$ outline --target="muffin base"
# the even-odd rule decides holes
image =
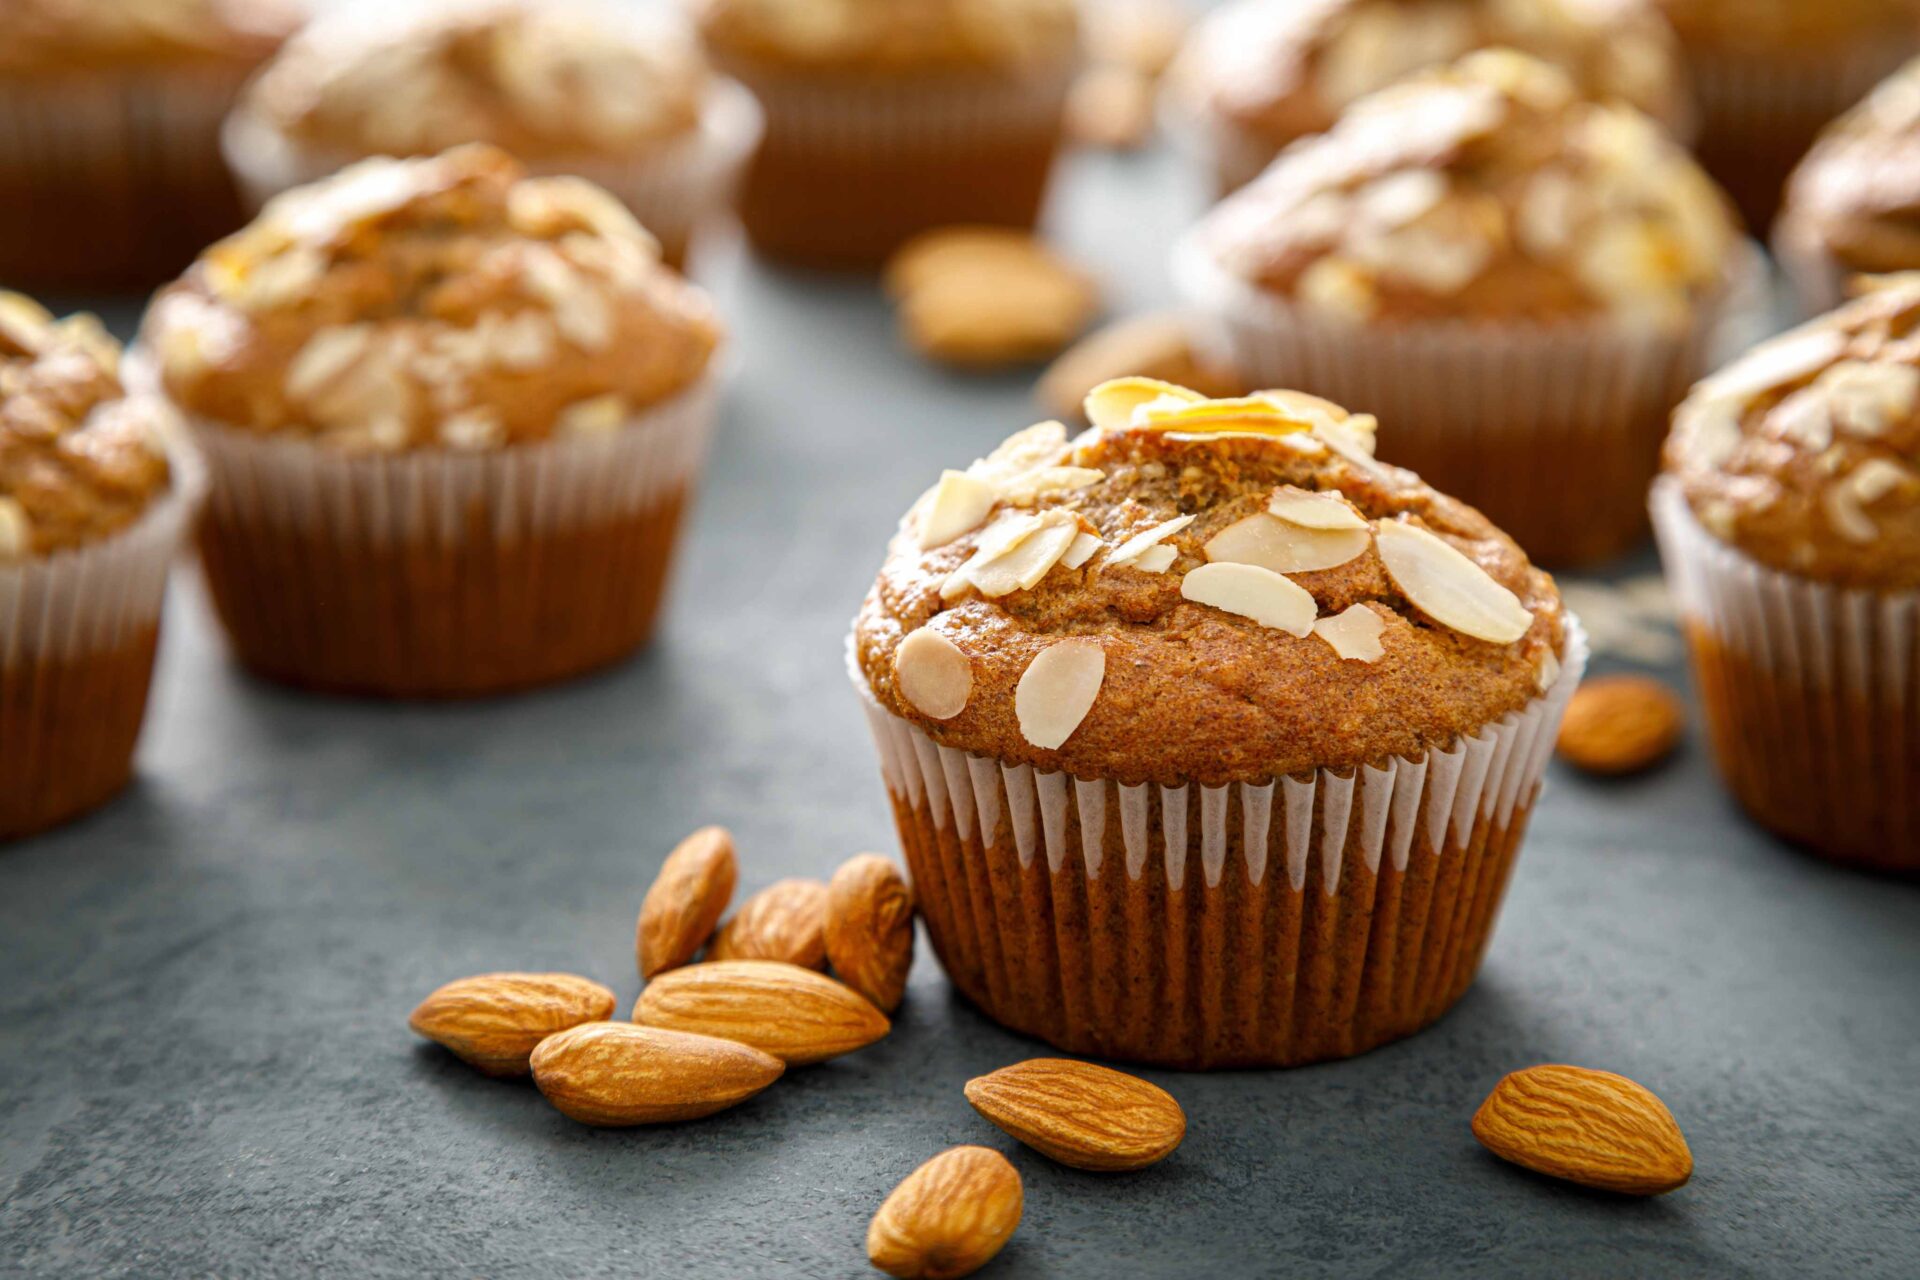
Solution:
[[[112,648],[62,660],[0,666],[0,752],[9,762],[0,772],[0,841],[18,838],[56,826],[103,805],[126,785],[132,776],[132,756],[143,724],[157,644],[157,628],[149,623]]]

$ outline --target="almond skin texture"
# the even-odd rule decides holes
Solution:
[[[978,1146],[958,1146],[939,1154],[916,1169],[886,1198],[870,1224],[867,1240],[868,1258],[877,1269],[903,1280],[945,1280],[970,1275],[999,1253],[1021,1221],[1024,1190],[1017,1170],[1000,1153]]]
[[[847,860],[836,872],[830,884],[825,939],[828,958],[839,977],[877,1007],[891,1015],[902,1001],[912,963],[914,942],[914,902],[912,889],[892,861],[870,852]]]
[[[1556,745],[1561,757],[1578,768],[1600,775],[1624,775],[1649,769],[1669,756],[1684,735],[1685,711],[1678,697],[1661,682],[1643,676],[1621,675],[1589,680],[1576,691],[1568,705]]]
[[[448,983],[430,994],[411,1014],[408,1025],[416,1034],[440,1044],[487,1076],[522,1077],[530,1073],[529,1058],[536,1046],[549,1035],[589,1022],[611,1018],[616,1001],[613,991],[587,979],[563,973],[507,973],[474,976]]]
[[[531,1063],[536,1085],[554,1106],[570,1118],[588,1125],[616,1127],[690,1120],[713,1114],[753,1097],[778,1079],[785,1069],[778,1059],[736,1042],[625,1023],[599,1022],[577,1027],[544,1039],[533,1053]]]
[[[646,986],[632,1014],[637,1023],[737,1041],[768,1053],[792,1066],[819,1062],[869,1045],[889,1033],[890,1021],[857,992],[817,972],[781,962],[744,960],[701,963],[665,973]]]
[[[1568,1065],[1543,1065],[1512,1073],[1501,1080],[1473,1118],[1472,1129],[1479,1141],[1499,1157],[1542,1174],[1609,1191],[1642,1196],[1663,1194],[1686,1184],[1692,1172],[1692,1156],[1680,1128],[1664,1104],[1646,1088],[1620,1075]]]
[[[1170,1155],[1185,1137],[1186,1117],[1173,1096],[1146,1080],[1098,1065],[1066,1059],[1040,1058],[1012,1065],[968,1082],[964,1094],[977,1111],[1010,1135],[1059,1163],[1091,1171],[1123,1171],[1144,1168]]]
[[[737,878],[737,865],[732,837],[723,827],[711,826],[692,833],[669,854],[642,904],[636,931],[636,955],[643,979],[690,962],[712,935],[733,894]]]
[[[752,896],[719,930],[708,949],[707,960],[762,959],[780,961],[819,971],[826,967],[825,928],[829,895],[827,885],[815,880],[785,879]]]

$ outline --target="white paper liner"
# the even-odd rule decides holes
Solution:
[[[1074,72],[1072,64],[1001,75],[933,75],[895,78],[819,77],[777,73],[754,67],[732,68],[758,96],[766,115],[769,142],[780,147],[870,157],[876,164],[895,154],[936,155],[943,150],[972,151],[984,138],[1058,134]]]
[[[758,101],[742,84],[724,77],[715,77],[708,91],[696,132],[689,138],[639,150],[627,160],[589,155],[547,160],[522,158],[532,174],[581,176],[615,194],[672,253],[682,252],[697,229],[724,216],[732,208],[741,177],[763,134],[764,120]],[[256,212],[271,198],[291,188],[320,180],[363,157],[344,151],[324,151],[301,146],[243,107],[229,115],[221,132],[221,148],[249,207]]]

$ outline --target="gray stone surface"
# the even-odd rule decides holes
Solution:
[[[181,582],[172,607],[138,785],[103,814],[0,854],[0,1270],[28,1275],[840,1276],[861,1274],[867,1217],[897,1179],[944,1145],[971,1140],[1009,1151],[1027,1181],[1027,1219],[991,1276],[1920,1275],[1920,889],[1824,868],[1753,832],[1716,789],[1698,741],[1657,777],[1610,787],[1555,773],[1479,984],[1439,1027],[1358,1060],[1285,1073],[1151,1074],[1186,1105],[1190,1137],[1173,1159],[1140,1175],[1110,1178],[1051,1167],[973,1115],[960,1094],[965,1079],[1042,1049],[995,1027],[953,996],[924,946],[896,1033],[868,1051],[793,1075],[750,1105],[693,1126],[603,1133],[566,1122],[529,1087],[484,1080],[406,1033],[407,1010],[440,981],[491,968],[575,969],[634,997],[632,915],[661,856],[685,829],[719,820],[738,832],[747,890],[893,841],[869,746],[842,673],[840,641],[896,514],[935,473],[1032,420],[1025,378],[965,382],[925,370],[896,352],[884,309],[858,286],[745,269],[724,290],[739,333],[740,373],[660,643],[625,669],[544,694],[461,708],[322,701],[249,681],[227,664],[195,583]],[[1495,1161],[1469,1137],[1467,1118],[1502,1072],[1549,1059],[1617,1069],[1658,1090],[1687,1129],[1698,1163],[1693,1185],[1654,1203],[1621,1201],[1546,1182]],[[1114,272],[1130,300],[1160,294],[1159,250],[1197,200],[1163,161],[1079,163],[1057,216],[1072,245]]]

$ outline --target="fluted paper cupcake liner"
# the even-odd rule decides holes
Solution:
[[[1626,551],[1646,536],[1645,492],[1657,469],[1670,411],[1711,364],[1723,325],[1752,306],[1762,271],[1756,250],[1746,249],[1720,295],[1700,305],[1679,331],[1627,327],[1601,321],[1532,325],[1438,321],[1372,325],[1298,306],[1231,276],[1190,232],[1173,252],[1174,281],[1193,316],[1196,340],[1252,386],[1302,390],[1380,418],[1380,458],[1417,471],[1434,487],[1478,506],[1541,564],[1586,564]]]
[[[1731,792],[1757,820],[1780,835],[1830,859],[1920,875],[1920,592],[1881,593],[1837,588],[1763,566],[1702,528],[1675,482],[1663,478],[1655,487],[1651,504],[1661,552],[1686,633],[1716,762]]]
[[[1073,777],[948,748],[878,704],[857,667],[851,672],[869,719],[918,902],[935,949],[954,984],[992,1018],[1071,1052],[1186,1068],[1295,1065],[1360,1053],[1433,1023],[1467,990],[1484,954],[1561,717],[1588,657],[1584,634],[1570,618],[1560,676],[1536,701],[1446,748],[1353,771],[1221,786],[1138,784]]]
[[[713,374],[606,435],[577,436],[468,454],[441,450],[370,456],[344,455],[308,440],[265,437],[203,419],[188,422],[210,465],[211,491],[199,542],[212,598],[241,661],[266,675],[309,687],[396,697],[459,697],[506,691],[556,680],[610,663],[636,650],[651,634],[684,508],[691,496],[715,420],[718,379]]]
[[[626,159],[586,155],[557,159],[523,158],[532,174],[581,176],[619,197],[659,241],[668,263],[682,268],[696,233],[721,221],[731,212],[742,176],[763,132],[762,113],[752,94],[735,81],[718,77],[709,89],[697,131],[691,137],[641,151]],[[244,107],[230,115],[221,134],[222,149],[248,203],[256,212],[266,201],[292,187],[318,181],[363,157],[347,152],[318,149],[293,141]]]

